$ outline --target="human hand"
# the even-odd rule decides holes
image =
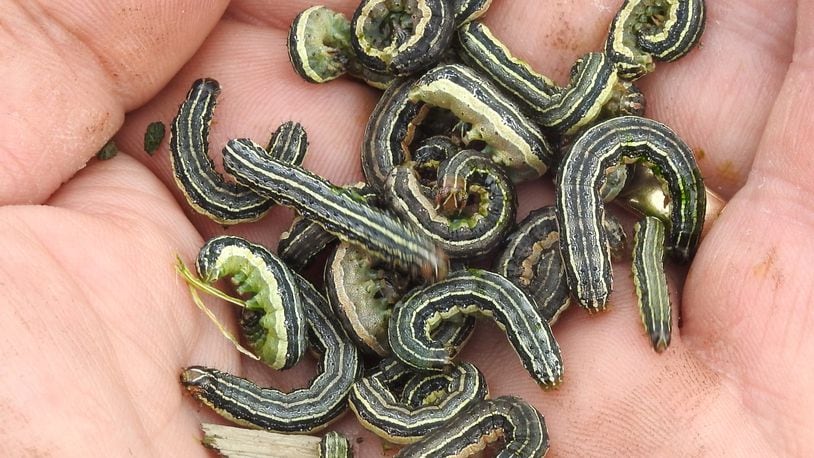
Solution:
[[[320,86],[305,83],[292,72],[285,50],[286,29],[297,12],[311,5],[305,2],[176,2],[162,7],[107,2],[93,10],[81,4],[5,5],[2,40],[3,110],[0,140],[0,212],[3,291],[0,401],[5,449],[12,455],[46,453],[86,455],[124,451],[140,456],[205,454],[199,442],[199,423],[215,417],[188,397],[178,382],[179,369],[195,363],[213,366],[284,388],[303,382],[309,367],[281,375],[244,362],[192,303],[185,285],[172,270],[176,254],[192,260],[204,239],[227,231],[273,247],[292,214],[277,207],[262,221],[225,230],[191,211],[174,184],[165,142],[154,158],[140,148],[146,124],[157,119],[169,124],[192,81],[205,75],[218,79],[223,88],[209,140],[214,157],[228,138],[251,137],[262,143],[279,123],[293,118],[308,130],[311,149],[304,166],[338,184],[360,180],[358,153],[364,126],[378,93],[352,80],[339,80]],[[533,402],[546,417],[554,454],[571,455],[803,454],[810,449],[814,341],[805,332],[812,324],[812,284],[806,261],[814,256],[812,212],[806,201],[813,165],[807,155],[812,117],[806,109],[814,100],[810,85],[814,56],[814,1],[762,2],[708,2],[707,28],[700,47],[675,64],[662,64],[640,84],[648,100],[648,115],[673,127],[696,151],[708,187],[731,200],[701,246],[679,295],[680,274],[671,276],[674,304],[681,303],[683,327],[674,326],[671,347],[661,355],[654,354],[642,332],[627,265],[617,264],[611,311],[591,316],[574,307],[553,327],[567,367],[562,387],[543,393],[524,371],[505,338],[492,326],[482,326],[462,356],[484,370],[493,397],[512,393]],[[486,21],[498,37],[539,71],[563,83],[573,60],[585,51],[598,50],[620,1],[535,2],[494,0]],[[355,447],[359,456],[379,456],[382,444],[347,416],[337,427],[364,441]],[[92,163],[74,175],[124,122],[116,141],[123,154],[110,161]],[[552,199],[535,184],[522,187],[520,215]],[[350,16],[356,2],[332,1],[327,5]],[[229,310],[215,304],[222,317]]]

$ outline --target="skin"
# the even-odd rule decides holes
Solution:
[[[209,454],[200,444],[199,423],[217,418],[186,395],[177,380],[181,367],[202,363],[287,387],[302,384],[312,368],[296,368],[291,375],[274,374],[244,361],[191,301],[187,289],[172,270],[177,253],[190,264],[205,238],[223,233],[240,234],[273,247],[292,214],[277,208],[263,221],[226,230],[193,213],[173,185],[166,140],[153,158],[141,151],[144,130],[151,120],[170,122],[193,79],[214,76],[224,87],[210,138],[214,155],[229,137],[251,137],[262,143],[279,123],[294,118],[308,129],[312,150],[304,166],[340,184],[361,179],[358,153],[364,125],[378,92],[347,79],[316,87],[298,79],[288,64],[284,42],[288,24],[309,2],[210,1],[168,0],[155,7],[122,1],[5,2],[0,2],[0,188],[0,298],[0,440],[9,456],[85,456],[111,451],[115,454],[192,456]],[[561,389],[543,393],[525,374],[504,337],[491,325],[482,326],[463,356],[484,370],[493,395],[516,394],[532,402],[546,417],[552,439],[551,456],[623,455],[803,455],[813,451],[814,392],[814,296],[810,266],[814,253],[813,160],[814,1],[709,0],[707,30],[700,47],[675,64],[658,64],[656,72],[641,81],[651,116],[670,125],[696,149],[707,185],[729,201],[688,269],[672,272],[674,303],[681,303],[682,328],[675,322],[671,347],[660,356],[652,351],[640,325],[627,263],[618,264],[611,311],[593,316],[577,309],[568,311],[554,329],[564,353],[566,376]],[[619,1],[548,2],[495,0],[486,23],[514,52],[562,83],[575,57],[598,48]],[[347,416],[336,427],[356,438],[356,456],[381,456],[383,445]],[[520,216],[552,199],[536,185],[524,186]],[[92,161],[95,152],[113,135],[122,153],[111,161]],[[335,0],[326,4],[350,16],[355,2]],[[230,316],[228,305],[207,301],[219,316]]]

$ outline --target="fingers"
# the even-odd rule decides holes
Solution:
[[[2,12],[4,23],[14,25],[0,29],[0,48],[7,50],[0,57],[0,77],[3,82],[0,94],[5,106],[0,118],[0,204],[42,202],[62,183],[68,179],[91,158],[120,127],[124,113],[149,99],[192,54],[222,13],[226,1],[210,2],[206,5],[186,0],[176,0],[172,2],[134,7],[124,2],[97,2],[96,6],[83,2],[6,2]]]
[[[814,101],[814,90],[811,86],[814,70],[814,1],[799,1],[793,59],[767,123],[752,170],[744,187],[730,202],[704,242],[688,277],[685,299],[687,313],[684,335],[714,367],[727,373],[741,384],[747,394],[744,403],[768,425],[768,429],[784,437],[790,454],[801,453],[804,446],[794,434],[797,428],[809,428],[814,420],[810,415],[814,401],[807,388],[813,381],[814,341],[809,330],[814,324],[814,293],[811,288],[810,260],[814,254],[814,210],[810,203],[814,172],[812,153],[814,116],[810,109]]]
[[[490,28],[497,38],[501,40],[515,56],[529,63],[534,69],[561,84],[566,84],[570,67],[579,56],[586,52],[598,50],[607,33],[607,26],[610,22],[618,5],[606,7],[600,3],[617,3],[615,2],[595,2],[584,0],[565,2],[548,3],[530,0],[518,1],[494,0],[483,20]]]

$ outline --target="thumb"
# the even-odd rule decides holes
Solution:
[[[685,289],[683,338],[714,368],[723,371],[742,389],[745,407],[751,410],[771,434],[784,436],[790,453],[802,453],[799,431],[810,431],[813,423],[814,399],[809,390],[814,382],[814,320],[814,277],[809,266],[814,255],[814,209],[810,198],[814,185],[814,89],[814,0],[799,0],[794,55],[759,146],[759,150],[746,184],[732,199],[702,245],[689,274]]]

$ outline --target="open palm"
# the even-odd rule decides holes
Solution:
[[[0,356],[0,441],[10,455],[203,455],[197,424],[215,418],[186,395],[177,380],[181,367],[201,363],[265,380],[280,379],[245,363],[197,309],[173,269],[176,254],[190,261],[205,238],[228,231],[274,247],[292,214],[279,207],[260,222],[225,230],[191,211],[174,185],[165,143],[154,158],[140,148],[145,125],[157,119],[169,123],[194,78],[218,78],[223,88],[210,139],[215,154],[228,138],[251,137],[262,143],[283,120],[296,119],[308,130],[311,149],[304,166],[340,185],[360,180],[359,144],[378,92],[348,79],[316,87],[299,80],[290,68],[284,44],[289,22],[309,2],[210,1],[130,2],[16,2],[0,2],[0,101],[0,234]],[[648,99],[648,114],[674,128],[697,152],[707,186],[731,200],[697,253],[681,293],[682,327],[674,326],[672,346],[662,355],[654,354],[642,332],[626,264],[618,264],[611,311],[591,317],[577,308],[566,313],[554,330],[563,351],[567,374],[561,389],[543,393],[525,372],[495,327],[483,326],[463,355],[485,371],[492,395],[517,394],[533,402],[547,419],[554,455],[706,455],[811,452],[814,400],[814,309],[810,263],[814,256],[814,208],[809,204],[814,174],[814,114],[814,1],[709,0],[707,28],[700,47],[676,64],[662,64],[640,83]],[[494,1],[486,22],[507,45],[541,72],[563,83],[572,62],[583,52],[600,49],[608,22],[622,1]],[[347,416],[337,427],[365,439],[355,447],[359,456],[379,456],[383,446]],[[85,163],[122,126],[116,140],[124,154],[105,162]],[[350,16],[356,2],[333,0],[326,5]],[[524,199],[520,213],[530,210],[532,199]],[[538,193],[533,184],[524,188],[524,196]]]

